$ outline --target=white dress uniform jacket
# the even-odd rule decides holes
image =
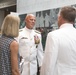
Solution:
[[[19,49],[20,57],[21,55],[23,59],[22,60],[20,64],[21,68],[21,75],[36,75],[37,73],[37,59],[38,61],[39,66],[43,65],[42,64],[43,54],[43,50],[41,40],[41,36],[40,32],[39,32],[35,30],[30,30],[25,27],[26,28],[21,29],[19,35],[18,40],[19,38]],[[34,36],[37,35],[39,37],[40,41],[40,43],[39,44],[35,44]]]
[[[53,31],[48,34],[46,44],[44,57],[42,66],[41,70],[41,74],[39,75],[76,75],[76,30],[73,26],[72,24],[66,23],[64,24],[60,27],[60,29]]]

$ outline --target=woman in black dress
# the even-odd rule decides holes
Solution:
[[[15,16],[11,14],[10,14],[6,16],[3,22],[1,30],[2,36],[1,34],[0,41],[0,75],[20,75],[19,71],[18,58],[18,44],[16,40],[15,41],[14,37],[17,37],[19,32],[19,26],[20,20],[18,16]]]

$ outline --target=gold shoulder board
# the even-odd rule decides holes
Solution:
[[[35,30],[36,33],[41,34],[41,32],[37,30]]]

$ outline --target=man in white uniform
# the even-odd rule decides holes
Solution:
[[[40,32],[33,29],[33,28],[35,24],[35,16],[32,14],[28,14],[25,19],[26,26],[22,29],[20,29],[19,38],[18,36],[19,42],[19,52],[21,57],[21,61],[20,65],[21,69],[21,75],[37,75],[37,62],[38,60],[38,64],[40,68],[42,64],[43,54],[43,50],[41,40],[41,33]]]
[[[45,51],[43,62],[41,69],[41,74],[39,75],[76,75],[76,30],[73,26],[75,20],[76,14],[76,10],[74,8],[70,7],[63,7],[61,10],[59,15],[58,16],[58,23],[59,29],[51,32],[49,33],[48,34],[46,42]]]

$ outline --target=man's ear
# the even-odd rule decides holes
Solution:
[[[59,18],[61,20],[64,18],[60,15]]]

